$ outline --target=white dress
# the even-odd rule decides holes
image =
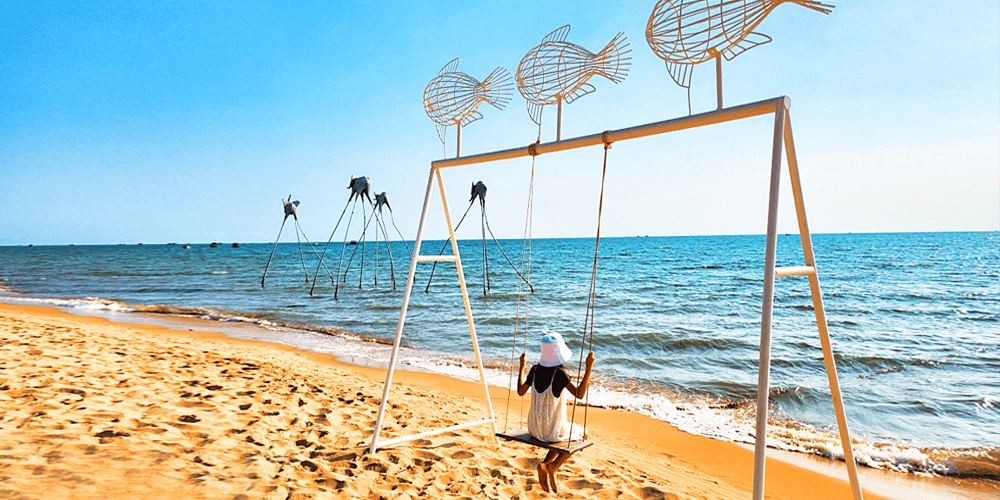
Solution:
[[[532,382],[532,393],[528,416],[528,431],[531,436],[541,441],[554,442],[584,439],[582,426],[567,421],[566,412],[566,394],[568,390],[564,388],[559,397],[554,397],[552,393],[552,380],[543,392],[536,392]],[[556,378],[553,372],[552,379]]]

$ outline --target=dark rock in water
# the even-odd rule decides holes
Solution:
[[[169,246],[174,245],[176,245],[176,243],[175,243],[171,242],[166,244]]]
[[[216,242],[212,242],[209,246],[211,248],[216,248],[220,245]]]
[[[141,243],[137,243],[137,246],[141,246],[144,244],[140,242]]]
[[[356,245],[359,243],[355,240],[351,240],[353,241],[350,241],[349,245]]]
[[[238,243],[234,243],[230,246],[233,248],[240,248],[240,245]]]
[[[186,249],[190,249],[191,247],[190,245],[184,244],[182,248]]]

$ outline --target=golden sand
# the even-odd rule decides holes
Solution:
[[[686,434],[658,421],[634,414],[593,408],[588,425],[595,445],[575,455],[559,472],[559,494],[542,492],[533,473],[543,453],[521,444],[496,446],[488,425],[426,439],[369,454],[366,450],[381,396],[384,371],[341,364],[325,356],[276,345],[230,339],[217,334],[183,331],[76,316],[49,308],[0,304],[0,498],[222,498],[229,499],[284,498],[597,498],[733,499],[751,497],[753,455],[741,446]],[[481,386],[434,374],[399,372],[393,387],[383,438],[483,418]],[[851,498],[848,482],[775,460],[767,461],[767,498],[793,500]],[[494,388],[493,400],[501,420],[508,391]]]

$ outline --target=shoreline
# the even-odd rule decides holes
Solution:
[[[574,457],[569,464],[606,460],[609,464],[630,463],[608,484],[600,484],[602,491],[614,485],[622,491],[643,481],[651,481],[653,485],[641,486],[669,493],[667,485],[681,482],[689,493],[700,490],[712,497],[748,496],[752,483],[752,452],[740,445],[684,433],[663,422],[633,413],[593,408],[591,434],[597,444],[592,452],[584,452]],[[289,346],[264,341],[235,339],[222,334],[219,322],[190,318],[171,318],[180,328],[164,328],[156,318],[149,318],[154,325],[137,325],[138,314],[127,312],[127,323],[119,323],[99,317],[82,316],[49,307],[0,304],[2,324],[7,325],[10,317],[15,316],[46,324],[59,323],[88,331],[127,330],[140,333],[132,342],[118,338],[127,345],[157,339],[155,344],[184,342],[201,345],[213,352],[249,351],[252,358],[308,360],[311,369],[335,369],[363,379],[369,391],[359,391],[367,398],[380,398],[385,369],[349,365],[331,355],[299,350]],[[399,371],[389,400],[395,404],[397,396],[415,408],[412,416],[419,419],[421,413],[432,415],[440,412],[444,401],[458,400],[470,409],[483,410],[481,385],[431,373]],[[943,477],[919,478],[907,475],[862,468],[862,486],[868,498],[913,498],[913,491],[932,492],[943,498],[988,498],[1000,491],[996,484],[979,480]],[[769,498],[826,498],[831,491],[844,491],[843,498],[850,498],[844,463],[816,459],[842,471],[839,478],[775,458],[778,450],[768,449],[767,490]],[[488,428],[481,426],[470,431],[439,436],[429,441],[456,446],[486,446],[490,440]],[[530,485],[531,477],[522,464],[485,471],[485,475],[510,473],[512,481],[523,488]],[[490,387],[500,430],[507,393],[503,387]],[[381,450],[372,457],[403,456],[420,451],[420,441],[413,447],[398,447]],[[413,392],[435,396],[436,406],[405,400]],[[536,458],[534,450],[521,449],[517,454]],[[589,478],[575,485],[608,482]],[[514,447],[504,447],[492,453],[512,453]],[[629,475],[632,468],[644,471],[643,477]],[[365,434],[359,427],[366,443],[370,441],[370,427]],[[692,480],[692,478],[712,478],[709,482]],[[531,494],[542,494],[536,484]],[[200,331],[183,331],[184,325]],[[367,454],[358,453],[358,460],[364,460]],[[0,392],[0,402],[9,403],[5,399]],[[338,451],[350,452],[353,448],[346,448]],[[497,498],[507,498],[499,491]]]

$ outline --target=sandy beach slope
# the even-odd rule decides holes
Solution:
[[[218,335],[112,322],[99,318],[76,316],[50,308],[0,304],[0,498],[223,498],[227,499],[286,498],[599,498],[731,499],[750,497],[753,454],[741,446],[685,434],[661,422],[638,415],[599,409],[590,411],[590,434],[596,445],[574,456],[560,472],[559,495],[542,492],[533,473],[541,452],[523,445],[496,447],[488,426],[430,438],[369,455],[366,451],[381,395],[384,371],[341,364],[328,357],[271,344],[234,340]],[[433,374],[401,372],[392,391],[385,438],[482,418],[483,399],[477,385]],[[767,498],[793,500],[851,498],[846,476],[835,478],[771,459],[767,466]],[[507,390],[496,388],[492,395],[502,428]]]

